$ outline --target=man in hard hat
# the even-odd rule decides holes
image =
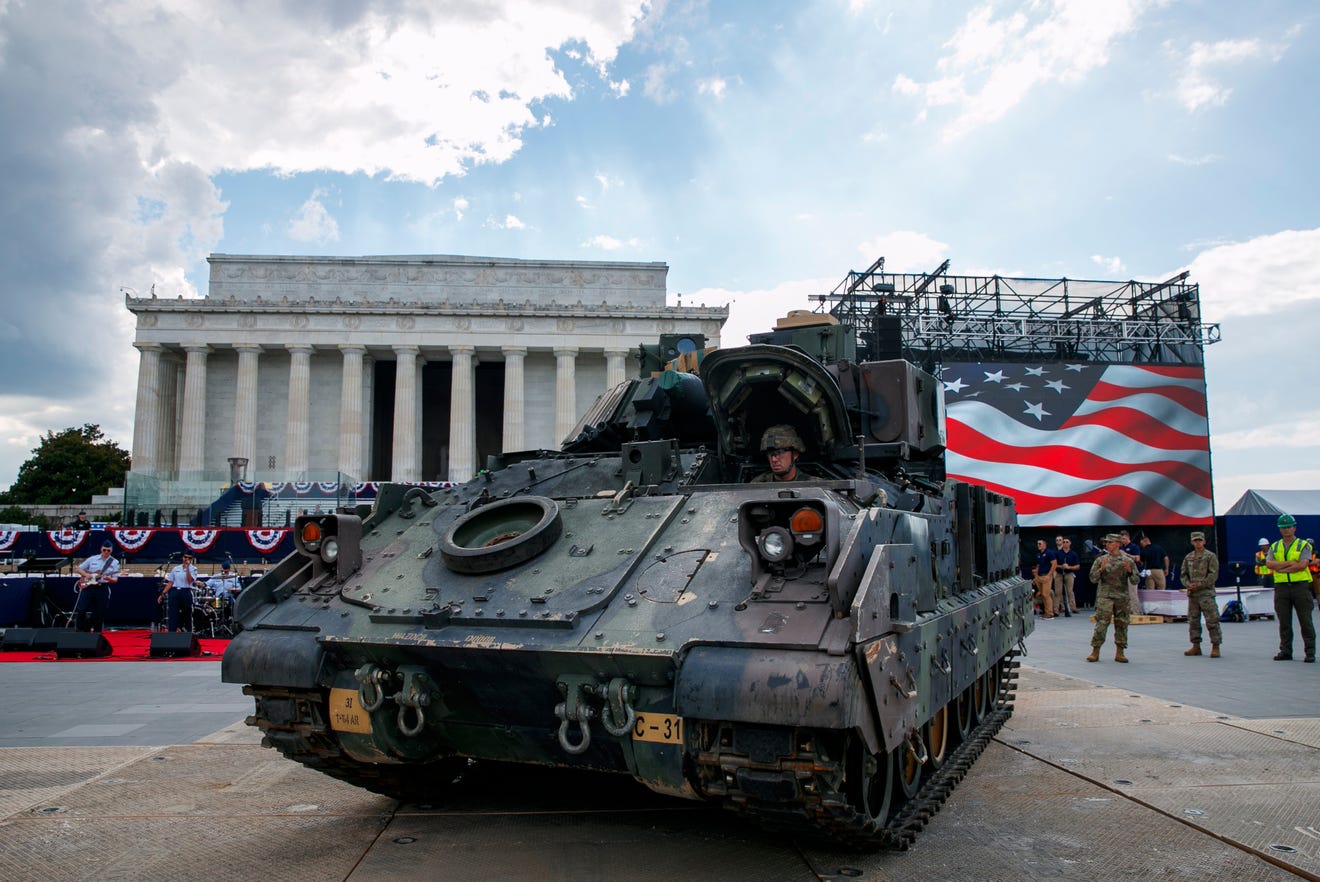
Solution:
[[[1274,578],[1274,606],[1280,634],[1280,650],[1273,660],[1291,660],[1293,656],[1293,639],[1292,616],[1296,613],[1303,641],[1304,662],[1315,662],[1316,638],[1312,612],[1315,602],[1312,592],[1312,577],[1309,567],[1314,551],[1306,540],[1296,538],[1296,520],[1289,514],[1284,513],[1278,518],[1277,525],[1282,538],[1269,546],[1266,563]]]
[[[805,445],[797,431],[791,424],[774,425],[765,430],[761,438],[760,449],[767,457],[770,470],[752,479],[753,483],[802,481],[808,478],[797,468],[798,457],[806,450]]]
[[[1255,559],[1255,574],[1261,587],[1273,587],[1273,576],[1266,564],[1270,543],[1267,538],[1262,537],[1259,541]]]

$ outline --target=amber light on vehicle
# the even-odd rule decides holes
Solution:
[[[303,524],[301,537],[304,545],[308,550],[316,550],[319,545],[322,535],[321,527],[317,522],[309,521]]]
[[[798,543],[809,545],[818,543],[821,539],[824,527],[823,517],[817,509],[810,507],[803,507],[794,512],[790,520],[790,530]]]

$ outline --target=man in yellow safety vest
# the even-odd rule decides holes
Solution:
[[[1304,662],[1315,662],[1316,638],[1312,612],[1315,605],[1310,568],[1313,553],[1309,541],[1296,539],[1296,520],[1289,514],[1282,514],[1276,522],[1282,538],[1269,547],[1266,564],[1273,574],[1275,591],[1274,604],[1280,635],[1280,650],[1273,660],[1291,660],[1293,647],[1292,615],[1296,613],[1303,640]]]
[[[1261,587],[1273,587],[1273,576],[1266,564],[1270,543],[1268,539],[1262,537],[1259,541],[1255,559],[1255,574]]]

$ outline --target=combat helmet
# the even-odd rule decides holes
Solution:
[[[806,451],[805,445],[797,431],[791,424],[781,424],[767,428],[762,435],[759,449],[763,452],[775,449],[792,449],[802,454]]]

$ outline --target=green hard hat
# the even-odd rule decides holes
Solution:
[[[1277,527],[1281,528],[1296,527],[1296,520],[1289,514],[1285,513],[1280,515],[1277,521]]]

